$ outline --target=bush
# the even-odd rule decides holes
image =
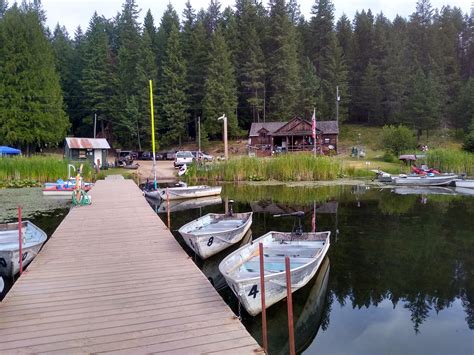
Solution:
[[[389,125],[385,125],[382,130],[381,145],[385,151],[394,155],[397,157],[403,152],[408,150],[412,150],[416,148],[416,138],[413,131],[407,127],[402,125],[397,126]]]
[[[474,152],[474,120],[473,120],[470,125],[468,133],[466,135],[464,142],[463,149],[469,152]]]

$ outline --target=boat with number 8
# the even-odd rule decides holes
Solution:
[[[219,266],[219,270],[224,276],[231,289],[249,314],[253,316],[259,314],[262,310],[260,291],[260,276],[259,243],[263,243],[265,294],[265,303],[267,308],[283,299],[287,296],[285,265],[285,257],[290,256],[291,289],[295,292],[309,282],[317,272],[330,246],[330,231],[302,233],[301,222],[304,212],[297,212],[289,214],[300,218],[299,226],[292,232],[281,232],[271,231],[247,245],[240,248],[225,258]]]
[[[242,239],[249,229],[252,223],[252,218],[253,212],[239,213],[233,213],[231,208],[229,214],[219,214],[211,213],[192,221],[184,225],[178,230],[186,243],[201,259],[205,259],[237,243]]]
[[[19,256],[19,233],[18,222],[14,223],[0,224],[0,275],[7,277],[12,277],[18,273],[20,269]],[[21,229],[22,237],[22,266],[24,267],[30,263],[36,256],[47,239],[46,233],[29,221],[23,221]]]

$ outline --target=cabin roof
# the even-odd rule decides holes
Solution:
[[[87,138],[71,137],[67,137],[66,140],[66,144],[69,148],[70,149],[109,149],[111,148],[109,144],[105,138]]]
[[[254,136],[258,136],[260,131],[263,129],[267,130],[270,134],[271,134],[276,131],[287,123],[288,122],[260,122],[258,123],[252,123],[250,130],[249,136],[251,137]]]
[[[286,122],[274,122],[256,123],[252,123],[249,134],[249,137],[254,137],[259,136],[259,132],[263,129],[265,129],[272,135],[286,125],[295,120],[298,119],[311,125],[311,122],[300,118],[296,117],[291,120]],[[324,134],[339,134],[339,129],[337,121],[316,121],[316,129]],[[312,131],[307,131],[310,133]],[[283,133],[279,134],[280,135],[284,134]],[[290,132],[285,132],[286,134]]]

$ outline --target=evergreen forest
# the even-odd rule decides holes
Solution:
[[[315,107],[317,120],[333,120],[370,125],[404,124],[420,133],[439,128],[449,128],[467,132],[474,118],[474,7],[468,15],[459,8],[447,5],[439,9],[433,8],[428,0],[421,0],[413,4],[415,11],[407,18],[397,16],[392,19],[368,9],[357,11],[352,19],[344,15],[336,19],[334,4],[329,0],[315,0],[309,19],[302,16],[297,0],[236,0],[234,6],[223,8],[218,0],[210,0],[207,9],[194,9],[189,0],[179,15],[170,3],[160,20],[154,18],[148,9],[141,24],[141,10],[135,0],[125,0],[115,18],[106,18],[95,12],[85,29],[78,27],[72,35],[60,23],[53,29],[46,27],[46,15],[40,0],[9,4],[6,0],[0,0],[0,143],[27,147],[50,146],[61,142],[66,135],[92,137],[96,116],[98,137],[106,137],[116,147],[150,150],[150,98],[149,79],[153,82],[154,107],[159,145],[163,147],[176,145],[195,139],[198,118],[201,123],[201,136],[204,140],[221,138],[222,123],[216,119],[224,113],[228,116],[229,134],[233,137],[245,137],[252,122],[286,121],[295,116],[310,118]]]

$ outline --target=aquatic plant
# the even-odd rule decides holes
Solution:
[[[67,160],[52,157],[35,156],[31,157],[22,157],[0,158],[0,181],[33,180],[40,182],[55,181],[60,178],[64,179],[67,178],[68,170],[68,166],[71,162]],[[82,174],[85,179],[92,180],[93,170],[89,164],[85,163],[83,166],[83,170]],[[80,166],[80,163],[71,163],[76,166],[76,168]]]
[[[441,170],[442,172],[465,173],[469,175],[474,175],[474,154],[464,151],[452,149],[436,149],[428,152],[426,159],[428,166]]]

